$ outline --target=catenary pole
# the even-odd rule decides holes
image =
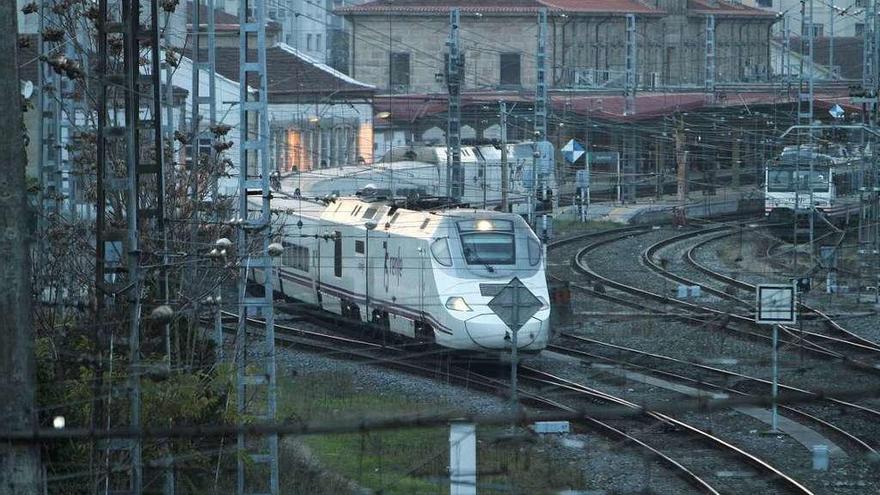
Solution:
[[[4,281],[4,290],[0,291],[0,367],[0,392],[3,398],[0,413],[6,428],[24,430],[36,428],[35,395],[35,380],[34,336],[31,315],[31,270],[30,243],[33,233],[31,220],[27,204],[25,173],[26,158],[22,132],[22,108],[20,97],[17,51],[18,40],[16,2],[0,1],[0,46],[6,55],[0,59],[0,87],[4,96],[0,105],[0,154],[0,207],[4,213],[0,217],[0,248],[6,257],[0,265],[0,280]],[[41,473],[39,450],[36,445],[0,442],[0,491],[7,493],[38,493]]]

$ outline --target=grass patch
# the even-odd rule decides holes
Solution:
[[[448,428],[417,428],[355,434],[306,436],[299,439],[323,467],[365,488],[385,494],[448,494]],[[353,417],[434,412],[441,410],[455,411],[457,407],[437,400],[409,397],[389,392],[359,388],[350,374],[337,372],[302,375],[279,382],[279,417],[292,421],[339,417]],[[508,493],[514,488],[517,493],[554,493],[561,489],[583,485],[582,476],[577,469],[561,464],[544,451],[547,446],[540,443],[506,443],[493,441],[504,429],[478,428],[478,480],[480,493]]]

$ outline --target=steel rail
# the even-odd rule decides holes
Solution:
[[[705,266],[696,259],[696,251],[711,242],[733,234],[724,234],[726,235],[716,236],[697,243],[688,250],[686,254],[686,261],[697,270],[711,277],[746,291],[750,291],[754,293],[756,286],[723,274]],[[865,338],[848,330],[835,321],[825,313],[818,309],[799,302],[798,305],[803,311],[817,315],[832,330],[842,334],[853,340],[851,341],[837,339],[838,342],[847,342],[854,346],[867,350],[869,349],[875,352],[880,352],[880,344]],[[823,338],[829,338],[831,337],[813,333],[814,336],[820,336]]]
[[[388,351],[403,352],[407,350],[360,339],[314,331],[282,324],[275,322],[276,340],[286,344],[293,343],[319,350],[329,350],[360,359],[377,360],[381,365],[403,370],[421,376],[435,376],[437,370],[418,361],[411,361],[413,356],[398,355],[391,359],[385,356],[362,352],[366,349],[387,353]],[[645,450],[669,466],[684,480],[708,495],[722,495],[719,491],[706,481],[682,464],[663,452],[605,421],[588,416],[581,416],[582,420],[609,435],[632,443]],[[498,395],[506,395],[510,387],[507,383],[467,370],[452,368],[457,371],[457,381],[476,386]],[[576,414],[576,409],[554,400],[523,390],[519,391],[521,400],[537,407],[557,409]],[[247,318],[247,324],[260,326],[264,322],[255,318]],[[238,318],[235,313],[223,311],[224,316]],[[350,345],[358,346],[356,348],[343,347]],[[423,360],[424,356],[420,354],[419,359]]]
[[[567,355],[584,360],[584,358],[603,361],[631,368],[640,369],[651,374],[691,384],[699,388],[707,386],[717,390],[742,396],[755,396],[752,394],[735,389],[731,387],[693,378],[680,374],[646,365],[600,355],[583,349],[552,345],[547,348],[558,353]],[[641,356],[711,372],[722,376],[769,386],[768,381],[733,371],[716,368],[671,357],[587,338],[572,334],[560,334],[564,338],[591,344],[589,346],[602,346]],[[855,434],[849,432],[841,427],[819,417],[788,405],[780,405],[780,408],[819,424],[831,430],[855,444],[862,450],[868,453],[877,454],[877,450]],[[827,397],[821,397],[817,394],[780,384],[780,388],[827,400],[838,406],[844,406],[848,407],[853,405],[843,401],[836,401]],[[880,419],[880,411],[873,411],[875,421]],[[863,410],[863,406],[858,406],[859,410]]]
[[[648,247],[642,254],[642,261],[644,265],[659,275],[672,280],[689,285],[697,285],[712,294],[724,299],[733,301],[754,311],[754,304],[748,302],[733,295],[705,284],[674,273],[655,262],[654,259],[660,250],[677,243],[696,237],[711,234],[731,227],[722,227],[708,230],[690,232],[662,240]],[[860,341],[856,342],[807,330],[803,331],[787,325],[781,325],[782,329],[793,337],[803,335],[814,339],[849,348],[854,347],[858,352],[880,353],[880,347],[846,330],[822,312],[799,303],[799,307],[804,308],[807,312],[815,314],[825,321],[827,325],[832,325],[835,330]],[[733,287],[754,293],[755,286],[727,276],[711,269],[697,262],[694,254],[697,249],[712,241],[735,235],[735,233],[725,233],[697,243],[686,252],[684,258],[687,263],[702,273]],[[752,317],[747,315],[738,315],[740,321],[753,323]],[[831,350],[816,342],[809,342],[813,346],[829,351]]]
[[[609,402],[635,410],[641,410],[648,416],[667,424],[683,429],[696,436],[744,460],[758,470],[773,476],[786,485],[788,489],[800,494],[813,495],[812,491],[792,477],[755,455],[750,453],[731,443],[671,416],[645,409],[638,405],[627,400],[613,395],[531,367],[523,366],[523,378],[580,393],[595,399]]]
[[[710,321],[692,316],[696,314],[714,316],[724,323],[723,327],[730,331],[769,342],[771,338],[765,333],[757,333],[751,330],[755,327],[753,320],[707,307],[701,306],[619,282],[599,274],[590,268],[584,261],[585,255],[589,252],[603,246],[640,233],[628,233],[624,236],[612,237],[595,242],[580,249],[571,261],[572,268],[576,271],[603,284],[625,293],[634,294],[653,301],[686,309],[691,314],[673,315],[671,316],[698,324],[706,324]],[[807,350],[827,358],[845,360],[846,356],[836,352],[822,348],[815,348],[815,344],[808,342]],[[607,300],[617,299],[613,302],[619,302],[631,307],[648,308],[661,314],[666,313],[632,301],[601,294],[600,296]],[[737,320],[741,323],[746,323],[747,330],[729,326],[730,320]],[[576,289],[588,291],[595,295],[600,295],[597,290],[578,285],[571,285]],[[783,339],[781,343],[795,345],[796,342]]]

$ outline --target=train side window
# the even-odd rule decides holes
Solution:
[[[378,208],[374,207],[368,207],[362,217],[364,219],[373,219],[376,214],[378,210]]]
[[[306,247],[295,245],[288,245],[285,246],[282,258],[282,264],[286,267],[290,267],[301,271],[308,272],[309,270],[309,249]]]
[[[427,226],[429,224],[430,220],[429,218],[426,218],[422,223],[420,227],[420,230],[424,230]]]
[[[365,248],[364,241],[360,240],[356,240],[355,243],[355,250],[356,254],[364,254],[365,250]]]
[[[337,277],[342,277],[342,236],[340,231],[335,231],[334,244],[334,275]]]

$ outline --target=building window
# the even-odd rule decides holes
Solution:
[[[773,6],[773,1],[771,0],[757,0],[757,6],[763,8],[772,8]]]
[[[316,37],[316,48],[315,46],[316,51],[321,51],[322,49],[322,36],[321,34],[317,34]]]
[[[855,31],[855,33],[854,33],[856,37],[863,37],[865,32],[865,24],[863,23],[855,23],[854,27]]]
[[[815,38],[819,38],[824,36],[824,28],[823,24],[818,23],[814,23],[813,25],[812,23],[812,37]]]
[[[517,53],[502,53],[500,56],[500,86],[521,86],[521,54]]]
[[[309,33],[309,34],[306,35],[306,47],[309,51],[313,50],[313,35]]]
[[[391,53],[390,58],[390,86],[392,89],[397,88],[404,89],[410,86],[410,53]]]
[[[857,8],[861,8],[865,7],[865,3],[864,0],[855,0],[853,4],[854,7]]]

